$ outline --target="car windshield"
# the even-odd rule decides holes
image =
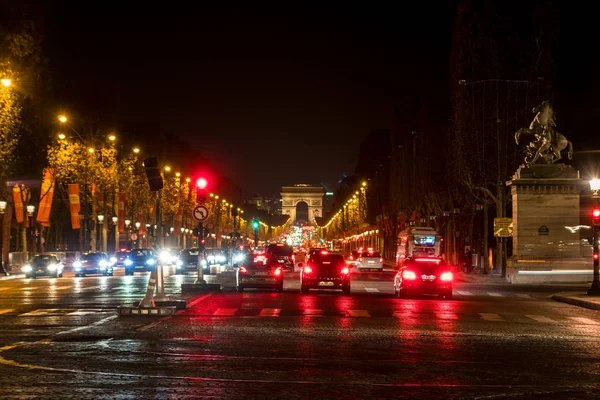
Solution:
[[[53,256],[37,256],[33,258],[32,263],[32,264],[37,265],[44,265],[57,262],[56,258]]]
[[[270,267],[274,266],[279,265],[278,260],[272,257],[256,256],[252,259],[251,267]]]
[[[362,255],[362,257],[373,257],[380,258],[381,256],[379,252],[363,252]]]
[[[272,254],[276,256],[289,256],[293,254],[293,249],[291,246],[283,245],[275,244],[277,245],[269,245],[267,251],[270,254]]]
[[[103,259],[105,256],[102,254],[84,254],[81,259],[83,260],[90,261],[94,261]]]

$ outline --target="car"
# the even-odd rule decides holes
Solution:
[[[446,299],[452,299],[452,290],[453,274],[450,267],[443,259],[436,257],[409,257],[405,259],[402,267],[397,273],[394,279],[394,292],[398,298],[404,298],[412,295],[435,294]]]
[[[273,289],[279,292],[283,291],[283,270],[277,258],[269,255],[256,255],[240,265],[236,272],[236,287],[238,292],[242,292],[247,288],[268,288]]]
[[[359,259],[361,254],[361,250],[355,249],[357,250],[352,250],[346,257],[346,263],[347,263],[349,267],[356,267],[358,263],[358,259]]]
[[[176,273],[182,274],[188,271],[197,271],[199,259],[203,259],[203,256],[200,256],[201,252],[198,248],[188,248],[190,249],[185,249],[179,252],[178,259],[176,262]]]
[[[76,277],[84,277],[89,274],[101,274],[107,276],[112,276],[114,272],[112,263],[106,254],[101,252],[89,252],[83,254],[78,260],[73,263],[73,269]]]
[[[57,256],[53,254],[43,254],[34,256],[31,261],[22,268],[22,272],[25,274],[26,278],[35,278],[38,276],[48,276],[56,278],[59,278],[63,276],[64,266]]]
[[[233,267],[236,268],[238,267],[248,260],[253,256],[252,252],[247,248],[244,248],[242,245],[241,248],[239,248],[233,252]]]
[[[130,253],[124,262],[125,270],[125,275],[132,275],[136,272],[142,272],[151,271],[155,270],[157,263],[157,257],[152,249],[142,248],[138,248],[136,249],[131,249]]]
[[[124,267],[124,263],[125,259],[129,256],[130,252],[131,251],[126,250],[122,250],[116,253],[111,261],[113,261],[113,266],[118,267]]]
[[[328,251],[328,249],[326,248],[310,248],[308,252],[306,257],[306,261],[310,260],[310,259],[312,255],[320,253],[322,251]]]
[[[290,246],[283,243],[272,243],[267,246],[266,250],[266,254],[272,256],[277,259],[281,266],[285,269],[293,270],[295,262],[295,259],[293,247]]]
[[[302,294],[308,294],[310,289],[341,289],[344,294],[350,294],[351,287],[350,270],[346,264],[343,256],[339,254],[334,254],[326,250],[322,250],[312,255],[306,264],[298,265],[301,267],[300,280]]]
[[[169,266],[176,265],[179,257],[178,251],[174,249],[170,249],[166,248],[161,250],[158,253],[158,258],[162,266]]]
[[[227,258],[223,250],[214,248],[212,249],[207,249],[205,250],[205,254],[206,262],[208,266],[215,265],[225,265],[227,261]]]
[[[379,252],[373,250],[373,249],[369,249],[361,253],[357,261],[356,266],[358,271],[365,270],[372,270],[383,271],[383,261],[384,261]]]

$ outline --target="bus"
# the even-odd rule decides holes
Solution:
[[[396,254],[396,263],[398,266],[402,266],[404,261],[407,257],[440,257],[441,253],[441,236],[437,234],[436,229],[429,227],[411,227],[398,233],[398,242]]]

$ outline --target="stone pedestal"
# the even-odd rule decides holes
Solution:
[[[513,255],[507,266],[507,280],[514,283],[586,282],[591,281],[592,275],[592,260],[582,257],[582,245],[579,232],[580,218],[580,192],[586,183],[579,178],[579,172],[570,166],[559,164],[556,165],[536,165],[519,168],[510,183],[512,191],[513,225]]]

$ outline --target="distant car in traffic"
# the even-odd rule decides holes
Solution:
[[[453,281],[453,274],[450,267],[443,259],[435,257],[409,257],[405,259],[402,267],[397,273],[394,279],[394,291],[398,298],[404,298],[413,295],[434,294],[447,299],[452,299]]]
[[[185,249],[179,252],[178,259],[176,262],[176,271],[179,275],[188,271],[197,271],[198,264],[203,257],[200,256],[200,252],[199,248],[188,248],[190,249]]]
[[[243,248],[239,248],[233,252],[233,257],[232,264],[234,268],[238,267],[245,262],[246,262],[252,258],[253,254],[248,248],[242,247]]]
[[[113,266],[118,267],[124,267],[124,263],[126,258],[127,258],[130,253],[130,252],[126,250],[124,251],[120,251],[116,253],[115,252],[114,258],[113,262]]]
[[[372,270],[383,271],[383,259],[380,253],[371,249],[368,250],[361,253],[357,261],[356,266],[358,271],[367,270]]]
[[[274,243],[268,245],[266,249],[266,254],[274,257],[283,268],[291,270],[294,268],[295,260],[294,252],[292,247],[283,243]]]
[[[254,255],[252,258],[240,265],[236,272],[236,287],[238,292],[242,292],[247,288],[268,288],[273,289],[279,292],[283,291],[283,268],[275,257],[268,255]]]
[[[140,248],[132,249],[127,257],[124,262],[125,270],[125,275],[132,275],[136,272],[140,272],[151,271],[156,268],[157,261],[157,257],[152,249]]]
[[[114,272],[112,263],[105,253],[97,252],[91,252],[87,253],[84,253],[73,265],[74,272],[76,277],[84,277],[90,274],[101,274],[107,276],[112,276]]]
[[[35,255],[29,263],[22,267],[22,272],[25,274],[26,278],[35,278],[38,276],[48,276],[56,278],[59,278],[63,276],[64,266],[57,256],[53,254]]]
[[[333,254],[326,250],[322,250],[317,253],[314,253],[306,263],[301,265],[301,272],[300,276],[301,286],[301,291],[304,295],[312,289],[341,289],[344,294],[350,294],[351,286],[350,276],[351,272],[346,264],[343,256],[339,254]]]
[[[225,265],[227,261],[227,258],[225,253],[223,250],[214,248],[210,248],[205,250],[205,254],[206,262],[208,266],[215,265]]]

